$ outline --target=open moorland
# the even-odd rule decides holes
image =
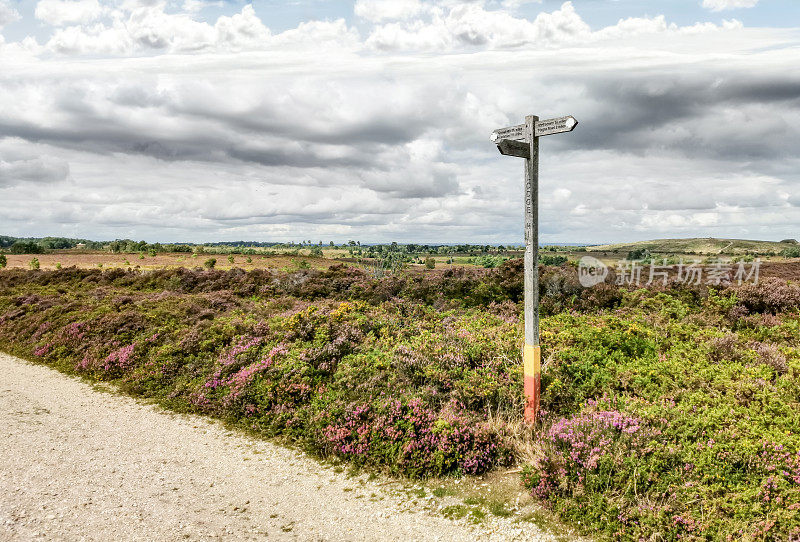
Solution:
[[[109,269],[114,268],[148,270],[185,267],[192,268],[199,267],[221,269],[270,269],[290,272],[301,269],[326,269],[333,261],[359,267],[376,277],[402,270],[423,272],[461,267],[496,268],[505,261],[523,257],[523,252],[520,246],[469,245],[378,244],[362,245],[355,240],[343,245],[306,242],[285,244],[246,242],[214,243],[205,245],[148,243],[144,241],[119,240],[108,242],[61,238],[19,238],[0,236],[0,265],[20,269],[55,269],[69,267]],[[625,261],[673,265],[697,263],[710,264],[720,261],[759,261],[768,265],[789,262],[800,263],[800,245],[794,238],[778,242],[711,238],[663,239],[609,245],[578,246],[570,245],[547,245],[540,247],[540,264],[557,265],[568,262],[575,264],[582,258],[588,256],[598,259],[612,268]],[[781,266],[776,273],[784,277],[790,268]]]
[[[646,250],[653,253],[662,253],[670,255],[680,254],[689,255],[707,255],[718,254],[734,256],[739,255],[761,255],[780,254],[785,251],[800,250],[800,246],[795,239],[787,239],[779,242],[735,239],[711,238],[682,238],[678,239],[662,239],[606,245],[597,245],[586,248],[590,252],[607,252],[623,254],[638,250]]]
[[[380,278],[362,269],[337,263],[325,269],[78,269],[0,271],[0,347],[6,351],[94,380],[113,382],[131,394],[155,400],[168,408],[218,417],[258,435],[283,438],[314,454],[403,477],[473,476],[514,465],[521,469],[520,484],[562,519],[598,539],[672,540],[685,539],[787,540],[800,537],[800,288],[786,273],[764,274],[758,284],[691,285],[674,280],[642,288],[605,283],[582,289],[573,265],[542,268],[543,414],[534,428],[521,425],[521,261],[511,260],[494,269],[456,268],[423,273],[394,272]]]
[[[115,254],[104,251],[85,251],[66,250],[37,254],[6,254],[8,268],[29,269],[34,258],[38,261],[40,269],[53,269],[70,267],[108,269],[113,268],[151,270],[168,268],[191,267],[203,267],[210,259],[214,260],[214,268],[225,269],[239,268],[246,270],[260,269],[293,270],[304,268],[313,268],[326,269],[332,262],[328,259],[303,255],[261,255],[255,256],[233,255],[233,261],[229,262],[226,255],[206,255],[194,257],[190,254],[169,252],[157,253],[153,255],[135,254]]]

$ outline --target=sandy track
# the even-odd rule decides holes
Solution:
[[[0,353],[0,506],[0,537],[4,540],[266,540],[466,540],[545,539],[530,523],[523,528],[495,522],[479,526],[451,521],[405,502],[401,494],[389,491],[381,483],[349,478],[301,453],[234,433],[205,418],[166,413],[128,397],[97,391],[85,383],[52,370]]]

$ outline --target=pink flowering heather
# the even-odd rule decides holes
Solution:
[[[134,350],[134,344],[130,344],[130,345],[122,347],[112,352],[105,358],[103,367],[104,371],[108,372],[114,369],[125,369],[129,367]]]
[[[588,477],[599,473],[602,464],[606,470],[620,464],[626,457],[644,450],[651,439],[660,435],[659,431],[646,426],[642,420],[622,412],[611,410],[585,412],[571,417],[561,419],[554,423],[547,432],[546,439],[547,457],[539,461],[538,470],[528,482],[534,494],[545,499],[557,488],[571,487],[581,491],[588,481]]]
[[[38,357],[41,357],[47,354],[50,349],[51,345],[52,344],[47,344],[42,346],[35,349],[34,351],[34,355]]]
[[[277,356],[287,355],[288,351],[287,347],[282,344],[276,346],[264,357],[257,361],[246,366],[224,379],[220,381],[220,384],[229,388],[228,394],[223,401],[227,404],[236,401],[255,375],[264,371],[272,366]]]
[[[354,406],[345,414],[344,419],[325,428],[323,434],[336,454],[348,457],[359,463],[390,463],[398,471],[412,473],[419,476],[434,476],[457,470],[471,475],[484,472],[497,464],[502,464],[508,460],[509,454],[500,435],[491,432],[483,425],[452,409],[446,409],[438,413],[426,406],[418,398],[407,402],[389,400],[377,406],[363,404]]]
[[[62,333],[65,339],[70,340],[80,340],[84,338],[85,334],[85,322],[73,322],[63,328]]]
[[[239,362],[236,357],[247,352],[252,348],[259,346],[264,339],[260,337],[244,338],[228,350],[223,352],[217,360],[216,365],[219,368],[213,374],[211,378],[204,383],[203,388],[214,389],[221,386],[227,385],[226,380],[222,375],[229,367]]]
[[[92,364],[92,359],[88,356],[84,356],[81,361],[79,361],[76,365],[76,370],[83,371],[87,370]]]
[[[243,339],[231,349],[226,352],[218,359],[217,364],[224,366],[228,366],[234,364],[237,356],[247,351],[256,346],[260,345],[263,339],[260,337],[247,338]]]

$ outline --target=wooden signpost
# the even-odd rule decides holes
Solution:
[[[524,414],[526,421],[534,422],[538,413],[541,382],[541,355],[539,331],[538,243],[538,177],[539,137],[571,131],[579,124],[574,117],[568,116],[539,121],[539,117],[528,115],[524,124],[498,129],[493,132],[490,139],[495,143],[502,155],[525,158],[525,242],[526,246],[524,258],[524,314],[525,342],[523,356],[524,391],[526,400]]]

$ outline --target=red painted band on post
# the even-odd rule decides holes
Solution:
[[[524,390],[526,401],[524,414],[526,421],[534,421],[538,410],[535,391],[536,386],[535,383],[535,379],[533,375],[525,375],[523,380],[524,382]]]

